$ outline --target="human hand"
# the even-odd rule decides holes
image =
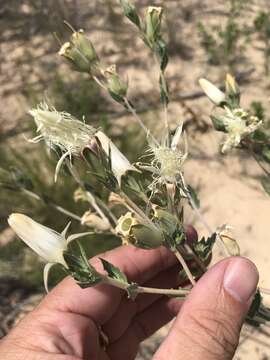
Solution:
[[[107,360],[130,360],[135,358],[140,342],[149,336],[177,315],[175,322],[168,335],[154,356],[153,360],[174,359],[203,359],[207,360],[224,359],[232,359],[239,337],[239,333],[258,281],[258,274],[254,265],[248,260],[237,257],[224,260],[213,267],[203,276],[191,292],[181,310],[182,301],[162,296],[142,294],[134,301],[128,299],[123,291],[107,285],[98,285],[92,288],[80,289],[71,278],[65,279],[51,292],[33,312],[29,315],[5,338],[0,343],[0,359],[5,360],[37,360],[76,360],[80,359]],[[179,267],[173,254],[163,248],[152,250],[144,250],[128,246],[118,248],[100,256],[121,268],[130,280],[148,286],[170,288],[179,285]],[[100,335],[100,326],[110,341],[106,349],[101,346]],[[97,257],[90,261],[100,271],[101,265]]]

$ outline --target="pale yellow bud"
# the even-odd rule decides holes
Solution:
[[[214,85],[212,83],[205,79],[201,79],[200,78],[199,83],[202,89],[210,100],[217,106],[224,102],[226,97],[225,93],[220,90]]]

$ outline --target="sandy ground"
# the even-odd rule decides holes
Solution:
[[[270,267],[269,236],[267,230],[269,226],[270,201],[261,188],[258,178],[262,173],[254,162],[238,152],[226,157],[219,155],[220,136],[215,131],[197,132],[202,118],[204,125],[210,124],[208,117],[212,107],[205,98],[184,102],[174,101],[171,106],[169,115],[173,123],[183,119],[192,124],[188,128],[190,156],[185,168],[186,177],[191,184],[199,190],[203,214],[213,229],[225,223],[232,226],[234,236],[239,242],[242,254],[255,262],[260,272],[261,286],[270,288]],[[5,106],[0,107],[1,134],[13,130],[16,122],[24,113],[28,106],[20,86],[30,70],[32,81],[44,80],[49,75],[48,64],[52,64],[54,57],[47,52],[49,37],[38,34],[32,37],[27,43],[27,51],[35,55],[34,67],[29,66],[26,61],[17,67],[17,61],[22,55],[21,42],[1,43],[1,53],[4,58],[0,78],[2,84],[1,93]],[[172,56],[168,71],[169,82],[176,95],[184,95],[199,91],[197,81],[200,76],[206,76],[219,83],[224,78],[224,69],[219,69],[206,65],[204,52],[198,47],[199,40],[194,29],[197,21],[205,19],[208,15],[204,6],[208,5],[217,12],[216,21],[223,19],[218,12],[222,7],[222,2],[201,1],[188,1],[197,5],[194,17],[176,32],[176,40],[190,46],[191,57],[185,59],[176,52]],[[107,62],[122,62],[121,71],[127,71],[131,88],[130,95],[140,106],[142,101],[155,99],[157,92],[151,93],[156,80],[149,54],[145,52],[141,53],[142,46],[139,40],[127,42],[123,57],[122,48],[108,32],[102,33],[100,29],[104,25],[97,13],[90,22],[98,25],[99,30],[91,32],[97,44],[98,50],[105,54]],[[245,90],[244,105],[255,99],[261,101],[269,110],[268,99],[269,93],[268,84],[263,74],[261,53],[254,46],[248,49],[247,58],[252,60],[239,65],[239,72],[256,67],[254,71],[243,88]],[[267,329],[253,331],[245,327],[235,359],[256,360],[270,360],[270,341]],[[143,360],[150,359],[155,348],[168,331],[167,326],[145,342],[137,359]],[[193,215],[189,213],[187,222],[194,224],[201,235],[207,233]],[[157,119],[148,121],[154,132],[158,132]],[[177,1],[171,1],[166,4],[171,13],[171,6],[176,7],[181,14]],[[131,35],[118,31],[117,35],[124,41]],[[86,22],[87,17],[79,16],[83,26],[90,28],[90,24]],[[93,1],[87,10],[93,13],[98,1]],[[152,113],[143,113],[145,119],[151,118]],[[127,125],[125,116],[121,124],[124,129]],[[194,114],[187,112],[187,107],[191,107]],[[264,1],[257,1],[255,5],[259,7]],[[150,4],[146,1],[136,1],[140,4]],[[139,96],[138,88],[146,96]],[[22,10],[27,13],[27,7]],[[103,42],[98,42],[102,36]],[[156,4],[163,3],[155,0]],[[180,25],[175,21],[175,26]],[[129,58],[125,64],[125,58]]]

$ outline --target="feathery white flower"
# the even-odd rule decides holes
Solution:
[[[70,222],[61,234],[35,221],[26,215],[18,213],[14,213],[9,216],[8,221],[9,225],[20,238],[33,250],[48,263],[46,264],[44,270],[44,284],[47,291],[48,291],[48,286],[47,286],[49,271],[53,264],[60,264],[67,268],[68,267],[64,259],[63,254],[67,249],[68,244],[72,241],[80,237],[90,234],[90,232],[70,235],[66,239],[66,235]]]
[[[218,89],[217,87],[207,80],[203,78],[199,80],[199,83],[202,89],[210,100],[217,106],[224,102],[226,97],[225,93]]]
[[[170,145],[168,138],[160,145],[152,144],[151,143],[149,152],[153,155],[152,166],[154,170],[154,181],[152,185],[154,185],[159,182],[163,183],[168,182],[173,183],[177,183],[181,180],[182,170],[183,165],[188,155],[188,149],[187,138],[184,132],[184,146],[182,150],[179,147],[182,135],[182,123],[176,130],[175,134],[172,139]]]
[[[121,178],[128,170],[137,171],[138,171],[115,145],[102,131],[98,131],[95,135],[97,137],[101,144],[102,148],[106,154],[107,156],[111,155],[111,161],[112,171],[117,179],[119,186],[121,183]]]
[[[259,121],[258,117],[253,116],[249,116],[249,114],[241,108],[237,108],[232,110],[225,106],[225,114],[221,116],[221,118],[227,132],[227,137],[221,149],[222,153],[226,153],[233,148],[238,146],[243,138],[251,134],[256,130],[262,125],[262,121]]]
[[[55,180],[57,179],[57,175],[63,162],[67,156],[71,157],[72,155],[79,156],[85,146],[89,144],[90,140],[96,132],[96,129],[75,118],[67,112],[58,112],[55,108],[50,106],[44,102],[38,105],[35,109],[31,109],[29,112],[33,117],[37,126],[37,132],[41,133],[30,141],[36,143],[42,140],[44,140],[49,147],[53,149],[59,148],[63,153],[57,165],[55,175]]]

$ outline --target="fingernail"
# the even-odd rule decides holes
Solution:
[[[238,301],[245,303],[248,302],[251,297],[255,293],[259,278],[258,270],[252,262],[246,259],[242,258],[236,258],[232,259],[225,272],[223,282],[224,289],[233,297]]]

